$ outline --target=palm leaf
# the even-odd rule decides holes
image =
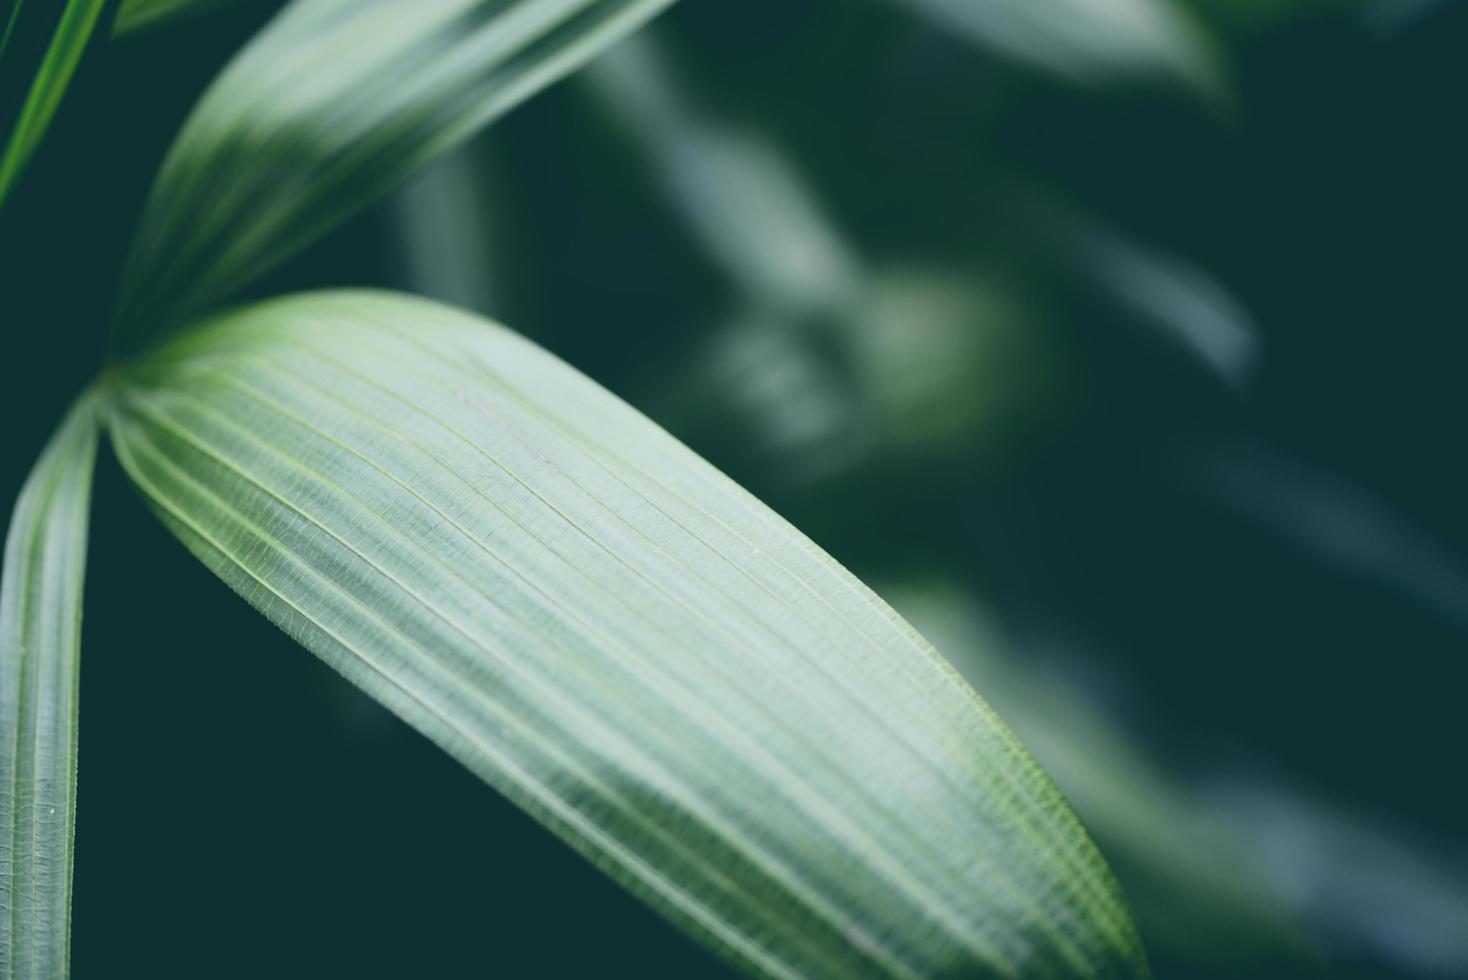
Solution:
[[[170,529],[251,604],[655,907],[755,975],[770,977],[1132,977],[1146,974],[1137,936],[1108,870],[1057,791],[988,708],[894,612],[797,531],[624,403],[518,335],[425,300],[351,291],[289,297],[226,315],[171,342],[121,378],[110,424],[122,463]]]
[[[236,57],[201,99],[170,152],[155,183],[124,280],[119,329],[125,343],[140,343],[178,319],[202,310],[254,279],[402,181],[425,163],[562,76],[669,4],[672,0],[372,0],[296,0]]]
[[[75,804],[78,653],[91,478],[95,454],[97,423],[93,399],[87,395],[73,409],[40,458],[17,499],[5,545],[3,583],[0,587],[0,829],[0,977],[63,977],[67,971]]]
[[[57,109],[88,42],[109,0],[70,0],[63,5],[41,0],[16,0],[0,24],[0,205],[21,171],[34,154]]]

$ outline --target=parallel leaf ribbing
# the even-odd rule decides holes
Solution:
[[[278,624],[658,908],[757,975],[776,977],[1131,977],[1146,973],[1135,932],[1106,867],[1058,793],[989,710],[891,610],[788,524],[615,397],[517,335],[431,303],[383,294],[329,293],[278,300],[226,316],[171,343],[122,378],[110,423],[123,465],[167,523],[215,571]]]
[[[97,423],[93,397],[88,395],[73,409],[40,458],[17,500],[5,544],[3,583],[0,587],[0,835],[0,978],[63,977],[67,971],[75,805],[78,653],[91,479],[95,454]]]
[[[398,184],[428,161],[565,74],[673,2],[666,0],[311,0],[296,0],[237,56],[203,96],[167,156],[145,210],[124,281],[118,327],[125,345],[138,346],[169,325],[213,305]]]

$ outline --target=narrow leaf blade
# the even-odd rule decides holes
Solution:
[[[83,396],[44,451],[17,499],[5,544],[3,582],[0,586],[0,835],[0,977],[63,977],[67,972],[75,806],[78,652],[91,480],[98,424],[92,396]]]
[[[0,120],[0,205],[37,148],[56,111],[109,0],[68,0],[57,15],[55,3],[16,2],[0,26],[0,68],[7,91],[0,92],[4,107],[4,118]],[[38,58],[27,57],[27,48],[35,50]]]
[[[296,0],[235,58],[202,98],[169,153],[148,202],[124,281],[118,327],[124,346],[137,346],[180,319],[198,313],[265,272],[410,176],[426,163],[566,73],[670,4],[672,0],[375,0]]]
[[[166,522],[199,557],[282,628],[498,788],[646,901],[756,975],[770,977],[1132,977],[1146,974],[1136,934],[1108,870],[1054,787],[992,713],[895,613],[792,527],[614,396],[514,333],[426,301],[370,292],[289,297],[225,316],[168,344],[123,379],[110,423],[123,465]]]

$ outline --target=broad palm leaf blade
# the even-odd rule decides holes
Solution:
[[[0,978],[61,977],[67,972],[75,805],[78,650],[91,481],[98,425],[92,397],[87,396],[74,408],[41,456],[17,499],[6,540],[0,600],[0,836]]]
[[[992,712],[893,611],[796,530],[633,409],[533,344],[499,327],[421,299],[350,291],[289,297],[225,315],[172,341],[120,379],[110,425],[123,465],[168,526],[251,604],[665,914],[755,975],[770,977],[1133,977],[1146,974],[1138,939],[1109,871],[1058,792]]]
[[[119,327],[124,344],[138,345],[173,322],[207,308],[309,243],[501,114],[553,82],[672,2],[666,0],[311,0],[296,0],[234,59],[203,97],[172,147],[154,186],[125,275]]]

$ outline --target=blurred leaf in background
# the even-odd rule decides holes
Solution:
[[[926,636],[941,645],[964,676],[984,690],[1037,753],[1124,875],[1127,891],[1155,953],[1168,962],[1188,961],[1242,969],[1268,963],[1271,957],[1308,964],[1310,957],[1304,929],[1275,891],[1260,853],[1203,802],[1173,783],[1155,760],[1076,683],[1074,653],[1068,670],[1065,660],[1032,648],[1023,658],[1008,651],[998,629],[963,591],[939,579],[921,583],[891,583],[883,590]]]
[[[1083,84],[1105,83],[1120,78],[1158,78],[1186,84],[1206,96],[1218,96],[1221,83],[1209,39],[1185,8],[1171,0],[993,0],[984,3],[961,0],[899,0],[903,4],[953,34]]]
[[[670,204],[735,285],[735,310],[705,345],[690,351],[691,371],[655,396],[663,423],[697,441],[719,438],[752,451],[747,464],[779,473],[787,485],[827,485],[894,456],[914,464],[978,455],[976,442],[1006,432],[1020,416],[1042,413],[1053,393],[1043,333],[1005,282],[977,271],[917,267],[866,268],[791,162],[768,140],[715,122],[696,107],[653,40],[644,35],[622,46],[587,72],[591,92],[631,139],[636,156],[653,164]]]
[[[477,143],[451,152],[433,163],[394,198],[391,204],[398,221],[403,286],[411,291],[456,306],[486,314],[494,312],[497,293],[495,272],[507,243],[499,240],[499,225],[494,219],[505,185],[495,179],[494,162],[485,145]]]
[[[1001,629],[959,587],[933,579],[887,584],[882,590],[925,635],[943,648],[970,681],[984,690],[1059,784],[1118,870],[1160,970],[1244,976],[1266,971],[1308,976],[1331,975],[1353,957],[1377,959],[1408,975],[1456,977],[1468,966],[1468,865],[1460,858],[1440,867],[1400,829],[1383,829],[1361,815],[1279,784],[1263,766],[1239,762],[1180,782],[1105,706],[1116,699],[1116,677],[1106,693],[1084,683],[1097,661],[1066,650],[1060,656],[1041,635],[1006,643]]]

